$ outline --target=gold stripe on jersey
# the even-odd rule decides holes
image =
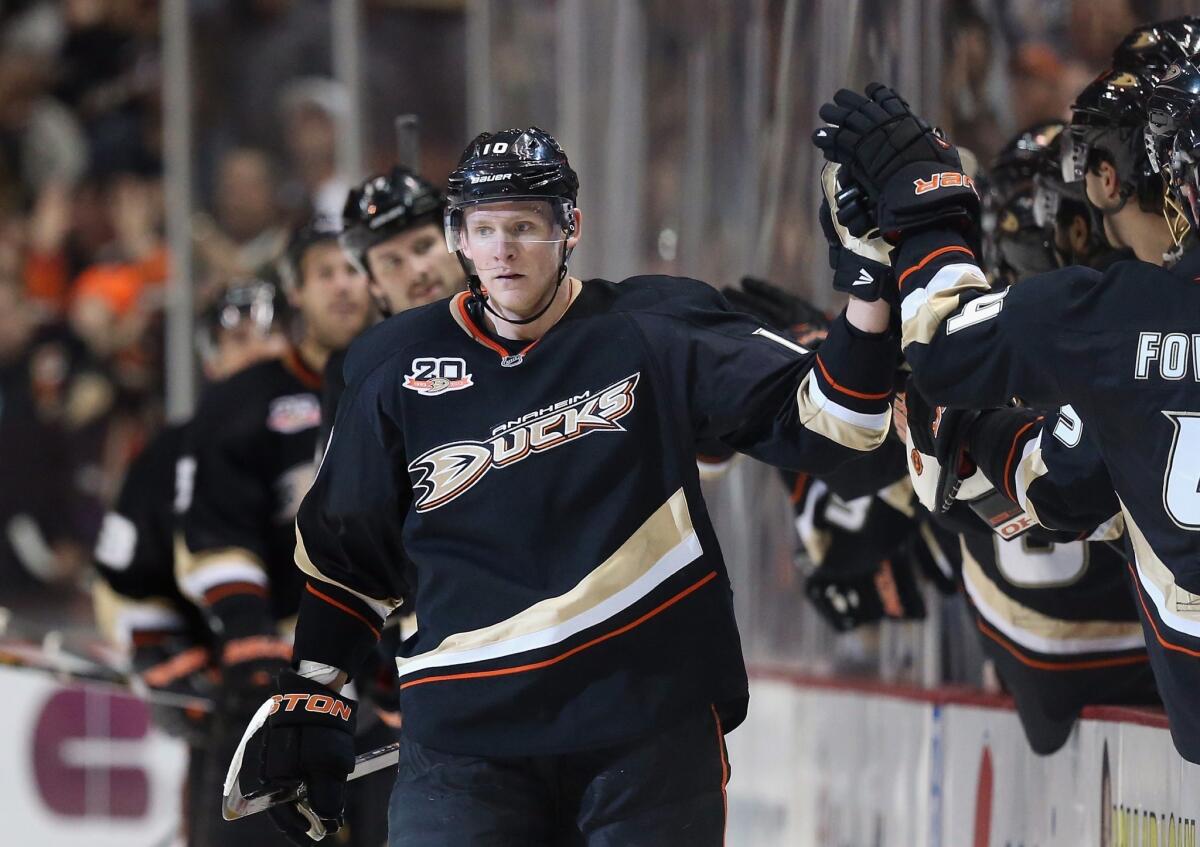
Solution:
[[[868,452],[877,448],[884,440],[890,429],[892,412],[890,406],[880,413],[872,414],[858,412],[843,406],[828,397],[820,387],[814,370],[810,370],[801,382],[796,394],[800,423],[807,429],[850,449],[862,452]]]
[[[944,321],[959,310],[964,295],[973,290],[988,291],[989,285],[979,267],[971,263],[956,263],[941,267],[925,287],[913,289],[904,299],[901,305],[902,348],[907,348],[911,343],[930,344]]]
[[[92,587],[92,599],[98,627],[102,635],[112,643],[127,647],[131,641],[130,635],[134,630],[159,629],[165,630],[183,629],[184,619],[167,598],[152,598],[136,599],[127,597],[118,593],[102,580],[97,580]]]
[[[907,476],[880,490],[877,496],[885,503],[905,516],[911,518],[917,518],[916,510],[913,504],[914,490],[910,477]]]
[[[1041,434],[1027,444],[1022,457],[1014,473],[1014,484],[1017,501],[1031,519],[1040,524],[1045,526],[1038,516],[1033,502],[1029,497],[1028,492],[1033,483],[1050,472],[1045,462],[1041,447]]]
[[[180,534],[176,534],[175,578],[183,595],[197,604],[203,605],[205,593],[215,586],[230,582],[247,582],[263,586],[269,586],[268,572],[260,557],[250,550],[240,547],[230,547],[194,552],[187,547]]]
[[[476,630],[450,635],[432,650],[409,658],[396,658],[399,672],[403,677],[427,669],[493,660],[551,646],[614,617],[647,596],[667,579],[699,557],[702,552],[693,526],[682,487],[651,515],[616,551],[565,594],[543,600],[505,620]]]
[[[1036,652],[1051,655],[1078,654],[1139,649],[1144,648],[1143,629],[1139,621],[1069,620],[1055,618],[1033,609],[1005,595],[962,543],[963,564],[962,575],[965,588],[979,614],[988,622],[1017,645]]]
[[[296,542],[294,554],[294,560],[297,567],[308,576],[325,583],[333,585],[359,599],[363,602],[384,620],[397,608],[401,605],[403,599],[397,598],[377,599],[364,594],[322,573],[313,562],[307,551],[298,521],[295,525]]]
[[[1178,585],[1172,572],[1156,553],[1122,500],[1121,505],[1125,520],[1125,525],[1133,548],[1137,575],[1147,595],[1151,598],[1163,623],[1170,628],[1196,638],[1200,638],[1200,595],[1194,594]]]

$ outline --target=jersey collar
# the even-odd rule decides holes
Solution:
[[[500,357],[502,363],[511,363],[518,364],[542,339],[535,339],[514,354],[493,338],[474,320],[468,308],[470,292],[461,292],[450,299],[449,306],[452,318],[465,333],[478,343],[490,349]],[[571,287],[567,308],[554,326],[558,325],[566,316],[583,290],[583,282],[573,277],[568,277],[568,283]]]
[[[322,375],[310,367],[303,359],[295,346],[290,344],[282,360],[284,367],[309,389],[315,391],[321,391],[323,383]]]

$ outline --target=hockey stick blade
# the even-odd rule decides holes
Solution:
[[[222,809],[223,817],[230,821],[259,813],[278,805],[303,801],[306,796],[306,789],[302,783],[296,786],[271,789],[263,789],[242,795],[235,779],[223,799]],[[399,757],[399,743],[396,742],[356,756],[354,769],[347,777],[348,782],[397,764]]]

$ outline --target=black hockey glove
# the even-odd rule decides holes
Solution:
[[[307,790],[304,801],[270,808],[267,813],[292,843],[306,847],[326,834],[337,832],[343,825],[346,778],[354,768],[357,703],[289,669],[280,675],[275,705],[266,722],[262,755],[261,777],[267,788],[274,789],[304,783]]]
[[[976,466],[967,453],[967,446],[971,427],[982,413],[972,410],[961,410],[929,405],[910,377],[905,392],[905,400],[909,438],[915,452],[926,457],[932,457],[937,467],[927,468],[919,457],[911,458],[911,464],[914,475],[914,486],[918,486],[919,478],[928,474],[936,474],[932,487],[932,500],[936,513],[945,513],[951,509],[964,480],[976,473]]]
[[[787,333],[792,340],[808,349],[815,349],[828,333],[829,320],[821,310],[806,300],[764,280],[747,276],[742,278],[738,287],[728,286],[721,289],[722,293],[733,308],[757,318],[773,328]]]
[[[805,594],[815,610],[837,631],[844,632],[888,618],[895,619],[924,619],[926,611],[914,574],[912,565],[899,549],[895,554],[875,563],[874,570],[868,573],[844,573],[832,562],[817,569],[805,581]]]
[[[928,228],[945,227],[965,231],[973,240],[978,228],[980,202],[972,181],[963,171],[958,151],[925,121],[913,113],[907,103],[891,89],[876,82],[866,87],[866,96],[843,88],[818,113],[827,125],[816,129],[813,139],[828,161],[846,165],[850,178],[843,183],[859,185],[865,194],[865,208],[874,207],[876,225],[887,242],[896,243],[906,234]],[[862,216],[861,210],[846,213],[847,222]]]
[[[131,659],[132,666],[139,682],[151,693],[162,692],[181,698],[191,697],[197,701],[195,706],[187,706],[182,699],[178,705],[160,705],[151,700],[150,708],[153,721],[162,730],[195,746],[203,743],[207,736],[211,708],[204,708],[203,701],[212,701],[217,690],[218,673],[209,650],[192,642],[181,634],[166,634],[141,640],[135,646]]]
[[[891,265],[890,253],[891,247],[879,237],[865,234],[873,225],[864,210],[861,191],[856,187],[844,188],[840,179],[841,166],[827,163],[822,172],[823,199],[819,211],[819,219],[829,247],[829,264],[834,271],[833,288],[866,301],[884,300],[894,306],[898,304],[898,291]],[[847,219],[863,232],[855,235],[846,224]]]
[[[292,647],[277,636],[267,600],[259,595],[250,593],[231,593],[213,603],[208,609],[214,631],[220,633],[220,662],[222,685],[220,708],[236,724],[243,724],[273,690],[275,676],[290,665]]]

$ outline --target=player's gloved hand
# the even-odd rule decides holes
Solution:
[[[293,843],[305,847],[342,827],[343,823],[346,778],[354,768],[355,756],[354,737],[358,705],[329,688],[288,669],[280,674],[273,707],[265,726],[260,776],[268,788],[290,787],[302,782],[308,791],[303,802],[273,807],[267,811],[273,821]]]
[[[267,599],[259,593],[233,591],[213,602],[208,609],[214,631],[221,634],[219,661],[222,675],[221,710],[232,718],[235,724],[242,724],[263,702],[273,689],[275,676],[290,665],[291,645],[278,637]]]
[[[207,726],[216,689],[217,673],[209,650],[192,642],[181,634],[164,633],[136,637],[131,662],[139,684],[149,691],[170,694],[181,699],[179,706],[151,702],[150,709],[155,724],[169,734],[181,738],[192,745],[202,744],[207,735]],[[187,706],[181,698],[195,698],[195,705]]]
[[[862,210],[861,191],[856,187],[848,189],[843,187],[839,178],[842,166],[826,163],[821,177],[823,197],[819,212],[819,219],[829,247],[829,263],[834,272],[833,286],[835,290],[847,293],[866,301],[874,301],[882,298],[893,305],[898,303],[898,290],[891,267],[890,246],[876,235],[866,235],[866,229],[859,235],[853,234],[843,221],[841,201],[846,203],[847,219],[853,222],[857,228],[873,228],[873,221],[868,220]]]
[[[931,406],[921,394],[910,377],[905,390],[909,442],[917,455],[910,457],[910,466],[913,476],[913,483],[923,504],[938,515],[948,512],[958,496],[964,481],[976,473],[976,465],[967,452],[967,447],[971,428],[981,413],[974,410],[961,410],[940,406]],[[932,457],[935,468],[928,468],[921,456]]]
[[[914,574],[912,565],[899,549],[895,554],[875,563],[873,569],[867,572],[842,572],[842,563],[831,561],[821,566],[808,577],[805,584],[806,596],[816,611],[837,631],[844,632],[888,618],[897,619],[924,619],[926,611]]]
[[[923,119],[916,115],[894,90],[874,82],[861,94],[845,89],[838,90],[832,103],[825,103],[818,112],[827,125],[818,128],[812,138],[827,160],[847,166],[850,183],[860,186],[865,195],[866,206],[875,208],[875,221],[884,239],[895,244],[906,234],[928,228],[945,227],[963,230],[973,238],[977,230],[981,204],[972,182],[963,171],[959,152]]]
[[[747,276],[742,278],[738,287],[726,286],[721,289],[722,293],[733,308],[756,317],[772,328],[788,333],[792,340],[809,349],[813,349],[828,335],[829,321],[823,312],[810,302],[767,281]]]

